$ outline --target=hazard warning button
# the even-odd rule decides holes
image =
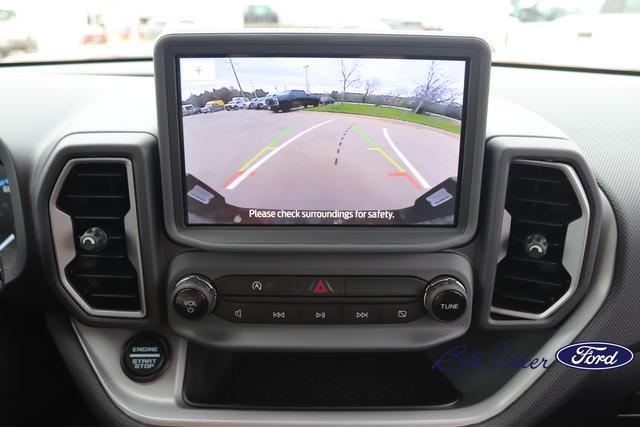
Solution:
[[[296,294],[303,296],[315,296],[319,297],[342,296],[344,295],[344,278],[336,277],[298,277],[296,285]]]

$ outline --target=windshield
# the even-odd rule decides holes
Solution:
[[[151,58],[155,39],[163,33],[203,31],[234,31],[246,29],[339,30],[385,33],[414,31],[437,34],[473,35],[485,39],[491,46],[494,62],[501,62],[640,71],[640,49],[636,46],[640,36],[640,0],[396,0],[392,2],[352,0],[253,0],[160,2],[152,0],[60,0],[52,2],[37,0],[0,0],[0,61],[9,63],[131,58]]]

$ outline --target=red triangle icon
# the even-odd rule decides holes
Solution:
[[[314,285],[312,285],[311,292],[312,294],[319,295],[328,294],[333,292],[333,290],[330,285],[326,280],[320,279],[316,281]]]

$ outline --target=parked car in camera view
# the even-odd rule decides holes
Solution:
[[[224,105],[224,109],[228,111],[233,110],[237,110],[246,108],[245,107],[245,102],[240,100],[231,100],[230,102]]]
[[[320,99],[320,105],[334,104],[336,102],[332,97],[328,96],[321,96]]]
[[[224,109],[224,102],[221,100],[214,100],[212,101],[208,101],[201,109],[200,107],[200,112],[206,114],[208,113],[220,111]]]
[[[270,110],[275,112],[288,111],[294,108],[314,107],[320,105],[320,97],[309,94],[302,90],[286,90],[265,99],[266,103]]]
[[[185,116],[191,115],[198,114],[199,111],[194,105],[190,104],[185,104],[183,105],[182,106],[182,115]]]
[[[230,100],[242,104],[242,107],[239,108],[248,108],[248,107],[251,102],[251,100],[247,97],[234,97]]]
[[[267,107],[265,100],[266,97],[259,97],[257,98],[253,98],[250,103],[248,107],[250,109],[255,109],[257,110],[266,109]]]

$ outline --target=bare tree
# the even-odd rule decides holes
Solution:
[[[397,99],[399,97],[403,95],[403,91],[404,90],[399,87],[395,87],[392,91],[389,92],[388,97],[391,98],[388,102],[389,106],[394,106]]]
[[[438,67],[436,61],[432,61],[428,69],[424,83],[418,86],[415,91],[418,104],[414,112],[418,113],[421,109],[424,103],[435,104],[450,104],[459,98],[460,94],[458,90],[452,87],[452,83],[442,76]]]
[[[348,88],[359,82],[359,78],[358,73],[359,65],[357,61],[352,63],[350,67],[345,64],[344,59],[341,59],[341,67],[340,71],[343,88],[341,102],[344,103],[345,95]]]
[[[363,103],[366,103],[368,97],[371,95],[380,88],[381,84],[381,82],[376,78],[372,78],[366,80],[363,85],[364,93],[363,99]]]

